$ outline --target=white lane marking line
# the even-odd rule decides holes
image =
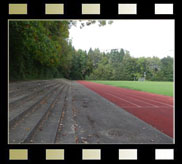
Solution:
[[[146,100],[156,102],[160,104],[162,104],[168,106],[173,107],[173,105],[171,105],[164,103],[154,100],[148,99],[149,98],[144,98],[141,96],[137,96],[131,95],[137,98],[145,99]],[[119,91],[120,94],[124,94],[120,92],[122,92],[123,91]],[[130,95],[128,94],[124,93],[126,95]]]
[[[150,101],[156,102],[160,104],[167,105],[165,106],[173,107],[173,105],[168,104],[154,100],[148,99],[149,98],[144,98],[141,96],[135,96],[133,97],[140,98]],[[119,90],[119,93],[122,94],[123,94],[123,93],[120,92],[123,92]],[[130,95],[125,93],[124,94],[128,95]],[[133,96],[133,95],[132,94],[132,96]]]
[[[159,108],[159,106],[151,104],[141,100],[136,99],[138,98],[133,98],[132,96],[128,96],[128,95],[126,96],[134,99],[137,101],[139,101],[152,106],[156,108]],[[142,105],[142,107],[143,107],[143,106]],[[145,106],[144,105],[144,107],[145,107]]]
[[[147,98],[143,98],[142,96],[134,96],[134,97],[136,97],[136,98],[140,97],[141,99],[144,99],[150,101],[156,102],[160,104],[162,104],[170,107],[173,107],[173,105],[170,105],[165,103],[159,102],[160,101],[152,100]],[[128,94],[126,94],[127,96]],[[93,89],[94,90],[94,88]],[[97,91],[96,92],[97,92]],[[121,92],[121,91],[120,91]],[[124,94],[125,94],[125,93]],[[133,95],[132,96],[133,96]],[[160,107],[160,106],[159,107]]]
[[[153,107],[151,106],[141,106],[141,108],[145,108],[146,110],[146,108],[153,109]],[[170,107],[165,106],[161,106],[158,108],[162,108],[167,109]],[[122,106],[123,108],[127,107],[132,108],[136,108],[132,106]]]
[[[145,99],[146,100],[155,102],[168,106],[173,107],[173,105],[171,105],[157,101],[146,98],[145,98],[138,96],[136,96],[142,98],[140,99]]]
[[[111,95],[112,95],[112,96],[122,100],[134,105],[138,107],[138,108],[142,107],[136,104],[126,100],[121,98],[109,93],[105,93]]]

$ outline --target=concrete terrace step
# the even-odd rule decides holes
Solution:
[[[59,88],[60,85],[56,85],[47,92],[41,95],[34,100],[34,99],[25,103],[26,104],[21,105],[20,107],[13,110],[9,110],[9,125],[10,127],[14,125],[16,122],[17,121],[23,116],[26,115],[26,114],[34,109],[38,108],[41,105],[39,104],[46,100],[46,98],[48,98],[51,94],[52,92],[58,88]]]
[[[60,134],[59,132],[56,139],[56,143],[75,143],[76,136],[75,135],[75,128],[73,116],[72,105],[72,99],[71,90],[71,86],[69,86],[68,93],[66,99],[64,111],[64,118],[62,122],[61,123],[63,127],[62,128]]]
[[[42,122],[41,124],[37,129],[33,136],[26,141],[26,143],[31,143],[29,142],[36,143],[55,143],[56,138],[59,126],[61,126],[60,120],[61,120],[63,113],[65,101],[65,99],[67,95],[68,86],[66,86],[62,91],[60,96],[58,96],[54,107],[46,116],[46,117]]]
[[[47,90],[45,89],[48,89],[57,84],[60,84],[58,83],[52,83],[54,84],[47,85],[39,86],[35,88],[30,92],[23,94],[19,95],[21,96],[15,96],[17,97],[10,98],[9,102],[9,106],[10,108],[14,108],[14,107],[19,105],[26,101],[28,101],[32,98],[36,98],[34,97],[39,95],[40,94],[42,94],[40,93]]]
[[[59,96],[63,88],[63,86],[57,88],[52,91],[50,96],[47,100],[47,102],[42,103],[39,108],[26,115],[25,116],[23,119],[21,117],[21,122],[16,125],[10,129],[10,133],[9,138],[10,143],[14,143],[14,142],[18,143],[22,143],[28,140],[33,134],[35,130],[39,125],[44,118],[44,117],[47,113],[55,104],[55,103],[57,96]]]
[[[41,86],[50,85],[48,84],[53,83],[48,80],[38,80],[34,81],[22,82],[14,83],[10,83],[9,86],[9,97],[11,98],[15,97],[19,95],[23,95],[21,94],[28,91],[31,92],[33,91],[31,90],[33,90],[40,87]]]

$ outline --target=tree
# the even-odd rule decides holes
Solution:
[[[42,22],[38,21],[10,21],[9,27],[9,38],[10,42],[9,43],[10,47],[9,60],[10,66],[9,70],[10,74],[10,80],[15,79],[39,78],[44,77],[48,77],[52,78],[58,70],[56,69],[60,66],[60,61],[65,51],[66,47],[69,47],[66,39],[67,39],[69,35],[68,26],[68,21],[58,21],[54,22],[50,21],[46,21]]]
[[[133,80],[142,77],[146,71],[148,80],[154,80],[173,81],[173,58],[168,56],[162,59],[156,57],[148,58],[143,57],[137,58],[131,57],[129,51],[122,49],[113,49],[109,52],[102,52],[98,49],[91,49],[87,52],[82,50],[75,50],[69,37],[69,28],[79,22],[71,21],[10,21],[9,34],[9,68],[10,80],[19,80],[30,79],[64,77],[70,79],[82,79],[115,80]],[[81,21],[84,25],[82,26],[88,26],[97,23],[100,27],[113,22],[90,20],[88,21]]]
[[[126,52],[125,56],[124,57],[122,62],[120,74],[120,78],[118,79],[123,80],[133,80],[136,75],[136,64],[137,66],[136,62],[136,59],[131,57],[129,53],[130,52]]]
[[[161,79],[165,81],[173,81],[173,58],[169,56],[162,58],[161,61]]]

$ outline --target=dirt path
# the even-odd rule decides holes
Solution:
[[[123,144],[134,143],[173,143],[172,138],[166,135],[155,128],[122,109],[106,99],[80,84],[76,82],[63,79],[57,79],[53,80],[47,80],[26,82],[14,83],[10,83],[9,88],[9,143],[17,144],[22,143],[42,143],[46,144],[53,143],[61,144],[74,143],[119,143]]]

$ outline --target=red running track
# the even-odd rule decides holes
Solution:
[[[173,137],[173,97],[165,96],[146,92],[133,90],[131,89],[121,88],[92,82],[84,81],[77,81],[77,82],[94,91],[103,97],[109,100],[113,103],[124,109],[144,121],[148,123],[159,130],[171,137]]]

